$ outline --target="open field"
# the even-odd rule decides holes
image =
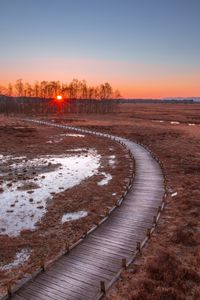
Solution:
[[[118,104],[118,112],[120,116],[137,119],[156,120],[171,121],[175,121],[183,123],[195,123],[200,124],[200,104],[145,104]]]
[[[189,123],[200,123],[199,105],[190,106],[186,105],[151,105],[150,107],[146,105],[134,105],[121,107],[121,112],[117,115],[105,115],[103,121],[101,116],[92,116],[85,118],[82,114],[80,122],[77,117],[70,116],[65,120],[68,124],[72,123],[77,125],[115,134],[140,142],[150,147],[157,157],[159,157],[162,163],[166,177],[167,189],[168,194],[165,209],[157,228],[146,248],[142,252],[141,257],[128,270],[124,271],[120,279],[114,286],[108,295],[108,299],[148,299],[200,299],[200,273],[199,269],[200,259],[200,191],[199,187],[200,177],[200,157],[199,153],[200,141],[200,127],[196,125],[189,126]],[[171,120],[186,123],[182,124],[151,122],[157,118],[162,120],[165,114],[165,120]],[[146,115],[143,120],[143,111],[146,111]],[[172,193],[177,193],[173,198]],[[138,112],[136,118],[133,117]],[[162,112],[161,117],[158,112]]]
[[[199,270],[200,258],[200,192],[199,188],[200,176],[200,157],[199,152],[200,142],[200,105],[181,105],[135,104],[127,105],[119,105],[119,111],[115,114],[95,115],[70,115],[52,118],[57,122],[92,129],[125,137],[148,146],[161,161],[166,179],[166,189],[167,193],[166,206],[158,225],[149,242],[136,262],[123,272],[121,277],[109,292],[107,298],[112,300],[117,299],[150,299],[200,299],[200,274]],[[103,164],[103,171],[112,175],[113,179],[113,186],[108,184],[105,188],[105,193],[99,199],[95,199],[95,208],[85,201],[85,194],[89,200],[96,192],[97,182],[103,178],[96,174],[94,182],[91,178],[84,181],[79,186],[72,188],[58,196],[58,207],[54,206],[54,211],[50,205],[47,213],[35,232],[27,231],[23,232],[18,247],[22,249],[31,243],[34,250],[31,256],[33,263],[33,268],[39,264],[33,253],[36,253],[43,261],[47,258],[42,250],[40,238],[42,234],[42,242],[52,250],[48,259],[55,255],[66,242],[64,235],[69,232],[69,241],[74,242],[88,228],[93,224],[100,214],[105,212],[107,206],[111,206],[116,199],[110,197],[119,186],[118,196],[123,188],[123,179],[128,176],[129,159],[125,162],[121,158],[127,155],[119,146],[113,144],[111,154],[106,141],[100,140],[90,137],[86,139],[71,137],[69,143],[62,141],[58,143],[49,143],[49,141],[57,139],[58,135],[65,133],[53,128],[42,127],[39,132],[37,126],[17,124],[17,127],[24,126],[30,129],[35,127],[36,133],[35,144],[35,151],[30,150],[30,159],[40,155],[60,155],[73,148],[90,148],[94,144],[102,160],[107,158]],[[22,157],[30,148],[29,136],[21,138],[19,145],[12,144],[13,150],[7,152],[10,148],[8,137],[12,140],[10,133],[5,136],[2,129],[1,136],[6,143],[1,145],[2,154],[16,154]],[[95,211],[86,217],[70,223],[66,223],[61,226],[58,221],[69,208],[73,211]],[[4,249],[0,249],[2,257],[5,263],[9,264],[15,255],[16,249],[12,250],[12,243],[19,238],[10,239],[4,235],[1,245],[8,245],[11,253],[6,255]],[[16,268],[16,273],[6,272],[1,272],[2,279],[7,283],[10,278],[23,275]],[[112,166],[107,166],[108,157],[116,152],[116,157],[119,165],[113,171]],[[21,272],[30,272],[30,264],[25,264]],[[69,200],[68,204],[63,206],[63,194]],[[44,238],[45,231],[50,233]],[[155,120],[164,121],[166,122],[155,122]],[[73,147],[73,138],[76,146]],[[81,201],[79,201],[81,188]],[[38,139],[38,134],[43,137]],[[41,140],[45,141],[42,145]]]
[[[129,167],[132,163],[126,150],[116,143],[109,140],[109,146],[107,140],[86,135],[79,134],[60,129],[52,128],[25,123],[12,119],[0,118],[0,152],[1,156],[0,185],[0,204],[1,208],[0,231],[0,286],[2,290],[9,284],[13,283],[27,273],[31,273],[44,264],[54,258],[65,248],[69,247],[74,243],[96,223],[101,219],[120,197],[124,189],[126,178],[130,176]]]

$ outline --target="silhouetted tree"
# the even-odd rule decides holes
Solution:
[[[69,83],[62,83],[59,81],[42,81],[40,82],[36,81],[33,85],[27,82],[24,84],[22,80],[23,79],[19,79],[15,82],[14,87],[10,82],[7,88],[2,86],[0,89],[0,93],[6,95],[10,96],[14,95],[20,97],[24,96],[25,97],[33,97],[47,99],[51,99],[55,98],[57,94],[62,94],[64,98],[77,100],[80,99],[94,99],[98,100],[117,99],[121,97],[121,93],[117,90],[113,92],[112,86],[107,82],[98,86],[88,86],[85,80],[79,81],[78,79],[74,79]],[[93,104],[95,105],[95,101]]]
[[[24,89],[24,85],[22,79],[18,79],[15,84],[15,88],[17,92],[17,94],[19,97],[23,96]]]

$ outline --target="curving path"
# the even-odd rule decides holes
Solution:
[[[126,258],[127,261],[131,261],[136,251],[137,242],[142,242],[146,235],[147,229],[152,227],[153,217],[157,215],[158,208],[162,202],[164,194],[164,181],[161,169],[159,165],[145,148],[129,140],[119,137],[98,133],[99,136],[103,136],[115,139],[119,142],[124,143],[134,156],[136,168],[134,182],[120,207],[114,210],[107,220],[67,254],[58,259],[47,271],[41,273],[23,287],[16,292],[12,299],[19,300],[60,300],[68,299],[72,300],[83,299],[97,299],[101,296],[100,289],[100,281],[102,290],[104,290],[104,282],[106,289],[111,284],[116,276],[120,272],[122,265],[122,259]],[[80,131],[92,134],[97,134],[97,133],[87,130],[45,122],[36,121],[39,123]]]

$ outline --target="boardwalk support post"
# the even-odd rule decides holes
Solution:
[[[122,258],[122,268],[126,269],[127,267],[127,262],[126,258]]]
[[[104,281],[100,281],[100,289],[103,294],[106,294],[105,283]]]
[[[7,287],[7,291],[9,299],[12,295],[11,286],[11,284],[8,284]]]
[[[141,243],[139,242],[137,242],[136,249],[139,253],[141,250]]]
[[[150,238],[151,234],[151,230],[149,229],[147,229],[147,237]]]

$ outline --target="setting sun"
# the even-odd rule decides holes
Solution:
[[[56,99],[60,101],[61,100],[64,98],[60,95],[57,95]]]

